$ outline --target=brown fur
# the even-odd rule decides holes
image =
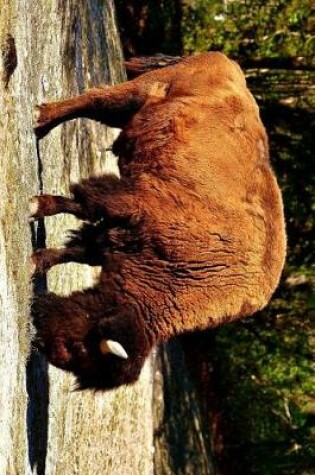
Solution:
[[[278,283],[285,256],[285,234],[281,195],[269,162],[267,137],[259,116],[258,108],[246,85],[244,77],[239,67],[220,53],[208,53],[184,59],[175,65],[144,74],[133,80],[117,86],[91,90],[82,95],[66,101],[41,105],[35,130],[38,137],[42,137],[61,122],[78,117],[88,117],[123,129],[112,149],[119,157],[121,180],[111,176],[93,177],[71,187],[72,199],[47,195],[37,197],[39,207],[35,218],[67,211],[87,221],[72,237],[64,250],[42,250],[33,256],[38,272],[44,272],[53,265],[72,260],[102,266],[99,283],[93,288],[64,297],[49,294],[35,301],[39,339],[51,363],[76,373],[81,387],[109,388],[136,380],[144,360],[155,342],[183,332],[212,327],[253,313],[266,305]],[[130,357],[124,361],[114,356],[102,356],[97,347],[103,337],[114,339],[123,345]]]

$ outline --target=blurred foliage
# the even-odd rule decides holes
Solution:
[[[314,11],[314,4],[312,0],[248,0],[238,1],[228,0],[224,1],[216,0],[189,0],[184,2],[182,30],[183,42],[183,48],[185,52],[190,53],[196,51],[206,51],[216,49],[221,50],[234,57],[251,57],[256,56],[260,57],[313,56],[315,45],[314,31],[315,19],[312,15]]]
[[[210,419],[215,422],[214,446],[219,462],[221,473],[225,475],[297,475],[315,472],[315,379],[315,335],[314,328],[315,306],[315,177],[314,142],[315,132],[314,109],[314,40],[315,11],[312,0],[178,0],[162,1],[144,0],[123,2],[118,0],[118,15],[123,25],[123,39],[126,53],[140,55],[161,52],[168,54],[192,53],[197,51],[220,50],[240,60],[246,71],[248,83],[260,106],[262,117],[270,139],[271,159],[283,193],[287,226],[288,242],[287,262],[279,288],[266,310],[251,318],[221,327],[209,333],[209,342],[203,354],[210,366],[209,375],[211,390]],[[272,67],[249,69],[255,60],[271,60],[282,60],[281,69]],[[130,34],[130,22],[133,17],[142,24],[142,29]],[[297,68],[295,58],[303,59],[304,68]],[[130,15],[128,22],[123,17],[128,7]],[[283,63],[283,59],[294,60]],[[194,357],[190,350],[189,359]]]
[[[223,466],[231,467],[231,461],[237,461],[237,468],[223,473],[240,474],[258,473],[262,475],[297,474],[315,466],[315,447],[314,350],[310,343],[310,329],[315,313],[311,282],[307,281],[299,290],[288,286],[284,281],[269,307],[259,315],[221,328],[216,332],[210,355],[213,367],[213,381],[219,406],[221,425],[219,429],[224,438],[224,445],[220,456]]]
[[[221,50],[233,57],[247,59],[270,57],[276,58],[297,57],[314,58],[315,40],[314,34],[315,20],[314,2],[311,0],[148,0],[115,0],[121,37],[126,56],[138,55],[150,55],[160,52],[167,54],[188,54],[198,51]]]
[[[304,103],[295,103],[294,106],[286,104],[286,100],[294,100],[294,96],[287,96],[283,100],[267,97],[275,94],[276,86],[270,89],[271,78],[274,74],[269,73],[264,75],[264,80],[260,78],[260,87],[269,85],[260,104],[261,114],[269,135],[271,158],[282,190],[285,208],[288,240],[288,247],[287,264],[300,267],[301,272],[312,272],[311,264],[315,262],[315,197],[314,148],[315,126],[314,113],[305,93]],[[279,83],[282,76],[282,85],[289,89],[291,81],[295,81],[299,78],[290,76],[287,72],[284,79],[282,73],[278,72],[276,76]],[[252,84],[252,89],[258,93],[254,83],[248,78],[248,83]]]

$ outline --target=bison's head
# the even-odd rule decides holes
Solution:
[[[111,389],[121,385],[135,382],[138,378],[145,359],[148,355],[152,345],[145,333],[143,324],[132,306],[115,306],[105,312],[104,307],[97,312],[93,308],[93,317],[90,316],[88,310],[84,312],[81,307],[71,304],[71,314],[66,299],[52,294],[43,298],[39,297],[34,301],[34,322],[37,329],[37,334],[35,343],[53,365],[73,373],[77,378],[79,390],[89,388],[99,390]],[[48,302],[53,311],[49,313],[47,308]]]

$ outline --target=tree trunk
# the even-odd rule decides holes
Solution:
[[[154,422],[155,434],[154,471],[155,475],[168,475],[172,474],[181,475],[214,475],[215,470],[210,439],[210,427],[208,414],[203,406],[207,403],[207,394],[203,394],[205,385],[200,373],[205,353],[204,348],[200,349],[200,344],[207,344],[207,338],[201,338],[196,334],[189,334],[184,337],[185,345],[183,345],[183,338],[171,341],[160,346],[156,361],[154,392]],[[207,367],[205,376],[208,379]],[[185,346],[191,349],[186,351]]]
[[[153,470],[152,436],[152,373],[149,361],[136,385],[107,393],[73,392],[74,382],[71,376],[46,364],[44,358],[31,350],[30,310],[31,288],[29,280],[28,257],[32,247],[47,245],[60,246],[69,228],[77,225],[73,218],[61,216],[47,218],[44,222],[32,227],[28,224],[28,198],[42,190],[49,193],[68,194],[69,182],[110,168],[110,154],[106,150],[113,138],[113,133],[103,126],[82,120],[69,123],[55,130],[37,145],[32,129],[32,111],[36,103],[58,99],[81,92],[84,88],[122,80],[121,53],[115,24],[112,0],[40,0],[33,2],[0,0],[0,46],[1,50],[0,119],[1,152],[0,157],[0,340],[0,474],[7,474],[108,474],[150,474]],[[48,288],[59,293],[66,293],[90,284],[94,275],[88,266],[69,264],[50,271],[48,278]],[[45,290],[44,280],[36,283],[37,290]]]

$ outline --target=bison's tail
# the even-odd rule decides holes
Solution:
[[[128,78],[132,79],[142,74],[152,70],[158,69],[178,63],[182,58],[179,56],[169,56],[161,54],[155,54],[157,55],[146,57],[135,57],[131,58],[125,62],[126,69]]]

